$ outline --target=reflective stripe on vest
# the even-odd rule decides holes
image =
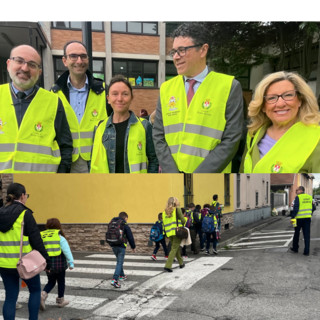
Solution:
[[[297,219],[306,218],[311,218],[312,214],[312,204],[313,200],[311,195],[305,194],[300,194],[298,195],[297,195],[299,199],[299,210],[295,218]]]
[[[190,173],[194,172],[197,168],[208,155],[221,141],[225,128],[226,123],[225,116],[226,105],[229,95],[234,77],[214,72],[210,72],[197,90],[188,108],[183,76],[178,76],[162,84],[160,90],[160,94],[164,129],[166,141],[171,151],[172,156],[176,163],[179,171]]]
[[[279,139],[263,158],[260,159],[253,169],[252,156],[253,149],[257,144],[257,139],[261,129],[256,133],[253,139],[248,134],[247,139],[247,153],[245,157],[244,168],[244,173],[298,173],[312,153],[319,143],[320,139],[320,126],[313,125],[307,126],[300,122],[297,122]]]
[[[141,119],[137,118],[139,120],[135,123],[130,125],[129,134],[127,141],[125,143],[125,148],[128,154],[128,160],[130,173],[147,173],[147,169],[148,165],[146,153],[146,131],[143,125],[142,126],[142,121],[146,121],[145,119]],[[102,138],[105,131],[108,119],[107,117],[99,126],[96,132],[93,147],[91,163],[91,173],[109,173],[107,154],[106,150],[102,142]]]
[[[167,217],[165,210],[162,214],[163,224],[166,235],[168,237],[176,235],[177,222],[176,213],[176,209],[174,209],[171,217]],[[178,226],[181,227],[182,225],[181,221],[179,219],[178,221]]]
[[[17,264],[19,260],[20,246],[21,228],[21,224],[24,218],[26,210],[23,210],[15,222],[10,230],[4,233],[0,231],[0,267],[5,268],[16,268]],[[32,251],[32,249],[29,243],[29,239],[27,236],[23,236],[23,255]]]
[[[91,153],[93,141],[93,136],[94,130],[100,121],[105,119],[107,117],[106,108],[106,101],[105,90],[101,94],[97,94],[90,89],[85,108],[85,111],[80,123],[79,125],[78,119],[73,109],[61,89],[56,93],[60,98],[64,106],[67,118],[72,135],[73,143],[73,148],[72,161],[75,162],[78,158],[80,154],[84,160],[89,161],[91,157]],[[105,86],[104,82],[103,84],[104,88]]]
[[[61,230],[55,229],[47,229],[49,230],[42,231],[41,234],[42,239],[44,243],[45,248],[49,256],[59,256],[61,253],[60,238],[59,231]]]
[[[23,117],[20,128],[18,126],[15,109],[13,105],[9,84],[0,85],[0,172],[13,173],[27,173],[31,172],[38,173],[42,172],[51,173],[57,172],[61,159],[58,143],[55,139],[56,135],[54,123],[56,116],[58,104],[58,100],[57,96],[41,88],[40,87],[27,109]]]

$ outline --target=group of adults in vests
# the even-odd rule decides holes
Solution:
[[[115,76],[108,86],[102,81],[94,78],[88,69],[89,57],[85,45],[78,41],[69,41],[64,47],[62,61],[68,70],[60,76],[49,92],[36,85],[42,70],[41,57],[35,49],[27,45],[20,45],[12,49],[6,67],[12,82],[0,86],[0,172],[23,173],[84,172],[113,173],[155,173],[160,170],[165,173],[227,173],[234,172],[257,173],[275,173],[320,172],[320,113],[316,98],[308,84],[298,74],[290,72],[277,72],[266,76],[257,86],[252,100],[248,108],[248,131],[246,132],[243,103],[243,95],[240,83],[231,76],[213,71],[207,65],[210,53],[209,36],[203,24],[194,22],[181,24],[172,34],[173,44],[170,52],[178,75],[162,84],[153,124],[137,116],[129,109],[134,95],[131,85],[123,76]],[[237,157],[239,146],[244,148],[241,164]]]

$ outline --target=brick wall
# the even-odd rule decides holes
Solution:
[[[121,53],[144,54],[152,54],[159,55],[159,36],[130,35],[132,34],[120,34],[112,33],[111,38],[112,52],[117,53]]]
[[[51,29],[51,43],[52,49],[61,50],[62,50],[66,42],[73,40],[82,41],[82,31],[73,30],[69,30]],[[105,33],[103,32],[92,32],[92,50],[95,51],[101,52],[105,52]]]
[[[145,109],[149,112],[147,113],[150,114],[156,109],[157,102],[159,97],[159,89],[134,89],[133,92],[134,98],[131,104],[131,105],[130,109],[137,115],[139,115],[140,109]]]
[[[233,229],[234,227],[234,213],[230,212],[232,213],[227,213],[222,215],[221,222],[221,233],[223,233],[223,230],[229,229]]]

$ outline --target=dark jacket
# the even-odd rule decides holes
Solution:
[[[24,235],[29,237],[29,242],[32,248],[40,252],[42,256],[46,259],[47,265],[47,269],[49,270],[51,266],[50,259],[45,248],[36,222],[34,218],[31,210],[21,203],[15,200],[11,205],[4,207],[0,208],[0,232],[4,233],[10,230],[17,219],[20,215],[22,211],[26,210],[24,217]],[[0,269],[5,269],[4,267]]]
[[[54,93],[59,92],[57,91],[62,90],[63,93],[68,101],[70,102],[69,93],[69,88],[67,84],[67,82],[69,75],[69,71],[67,70],[61,75],[51,89]],[[88,69],[86,72],[88,79],[89,90],[91,90],[97,94],[101,94],[104,90],[107,97],[108,87],[108,86],[103,87],[103,82],[99,79],[94,78],[90,71]],[[112,112],[113,111],[106,98],[106,111],[109,117]]]
[[[126,241],[125,240],[126,244],[128,241],[132,249],[135,249],[135,243],[133,235],[131,229],[127,223],[123,219],[119,217],[115,217],[114,220],[116,221],[120,219],[124,221],[125,222],[124,231],[124,237]],[[124,248],[126,248],[125,244],[122,244],[118,246],[120,246]],[[118,245],[114,245],[110,244],[111,247],[116,246]]]
[[[69,126],[67,120],[64,108],[61,100],[59,99],[56,117],[54,123],[54,127],[56,134],[55,139],[58,143],[61,155],[61,161],[57,173],[69,173],[70,171],[72,160],[73,143],[71,134]],[[20,127],[23,117],[28,107],[38,91],[39,87],[35,85],[35,90],[30,95],[23,99],[18,99],[11,89],[11,94],[13,102],[15,109],[18,126]]]

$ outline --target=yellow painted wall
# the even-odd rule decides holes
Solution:
[[[199,204],[203,207],[203,205],[207,203],[212,204],[212,196],[217,193],[219,203],[224,204],[224,174],[193,174],[193,186],[194,202],[196,205]],[[230,206],[225,206],[223,213],[226,213],[234,211],[233,205],[234,187],[234,183],[235,175],[230,173]]]
[[[139,175],[119,174],[14,174],[14,182],[18,182],[23,184],[30,195],[27,204],[33,211],[37,223],[45,223],[48,218],[56,217],[63,223],[105,223],[110,221],[112,217],[116,216],[122,211],[128,212],[129,218],[129,223],[154,223],[157,219],[158,213],[163,211],[165,207],[167,199],[171,196],[178,197],[183,205],[184,183],[183,174],[141,174]]]

